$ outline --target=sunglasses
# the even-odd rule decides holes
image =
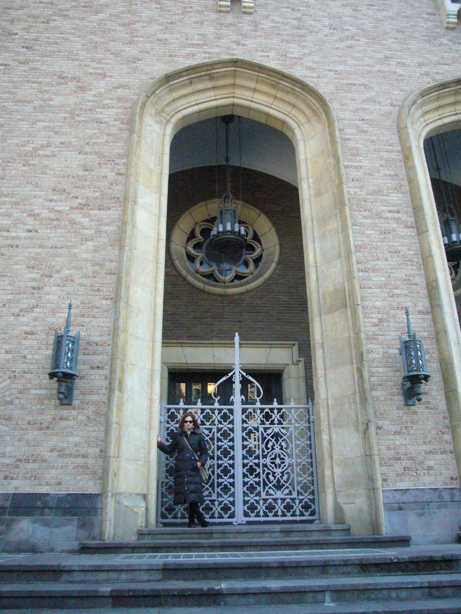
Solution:
[[[183,421],[186,423],[192,423],[195,421],[187,419]]]

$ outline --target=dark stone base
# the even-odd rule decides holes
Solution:
[[[432,544],[457,543],[459,527],[461,523],[461,488],[427,488],[383,489],[384,508],[387,534],[392,535],[409,534],[412,538],[412,544]]]
[[[100,539],[101,507],[101,495],[97,493],[0,493],[0,552],[57,552],[76,551],[80,541],[95,540]]]
[[[77,551],[79,542],[100,541],[101,507],[101,495],[97,493],[0,493],[0,552],[60,552]],[[412,489],[383,489],[383,496],[387,535],[411,535],[412,544],[432,544],[457,543],[459,528],[461,524],[461,488],[414,488]]]

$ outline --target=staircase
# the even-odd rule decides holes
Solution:
[[[119,542],[83,542],[80,550],[84,553],[157,553],[166,551],[170,553],[239,552],[281,552],[289,550],[299,550],[390,547],[404,547],[410,545],[410,536],[370,536],[358,537],[350,535],[350,526],[344,525],[299,524],[217,525],[211,526],[205,529],[199,527],[191,529],[185,528],[164,528],[144,529],[138,530],[138,541],[133,543]]]
[[[351,536],[347,525],[280,525],[212,526],[206,529],[169,528],[139,530],[138,541],[131,543],[84,542],[79,554],[40,554],[0,555],[0,610],[34,608],[66,609],[103,608],[178,608],[185,613],[192,608],[210,608],[203,611],[213,614],[226,605],[235,614],[235,606],[243,606],[250,614],[253,606],[264,606],[267,614],[287,612],[310,614],[345,612],[364,613],[401,612],[432,612],[461,613],[461,545],[411,546],[407,536],[381,536],[363,537]]]

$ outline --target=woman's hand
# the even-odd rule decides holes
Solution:
[[[203,462],[202,464],[199,460],[197,464],[200,469],[203,465]]]

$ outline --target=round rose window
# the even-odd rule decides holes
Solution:
[[[216,217],[219,200],[216,199],[199,204],[187,211],[176,224],[172,232],[170,242],[170,256],[175,267],[186,280],[198,289],[215,294],[236,294],[249,291],[259,286],[272,275],[277,265],[279,257],[279,243],[276,231],[266,216],[250,205],[239,201],[235,201],[238,210],[240,222],[244,229],[246,237],[245,250],[236,257],[233,246],[229,244],[228,254],[225,249],[220,255],[219,261],[211,256],[207,248]]]

